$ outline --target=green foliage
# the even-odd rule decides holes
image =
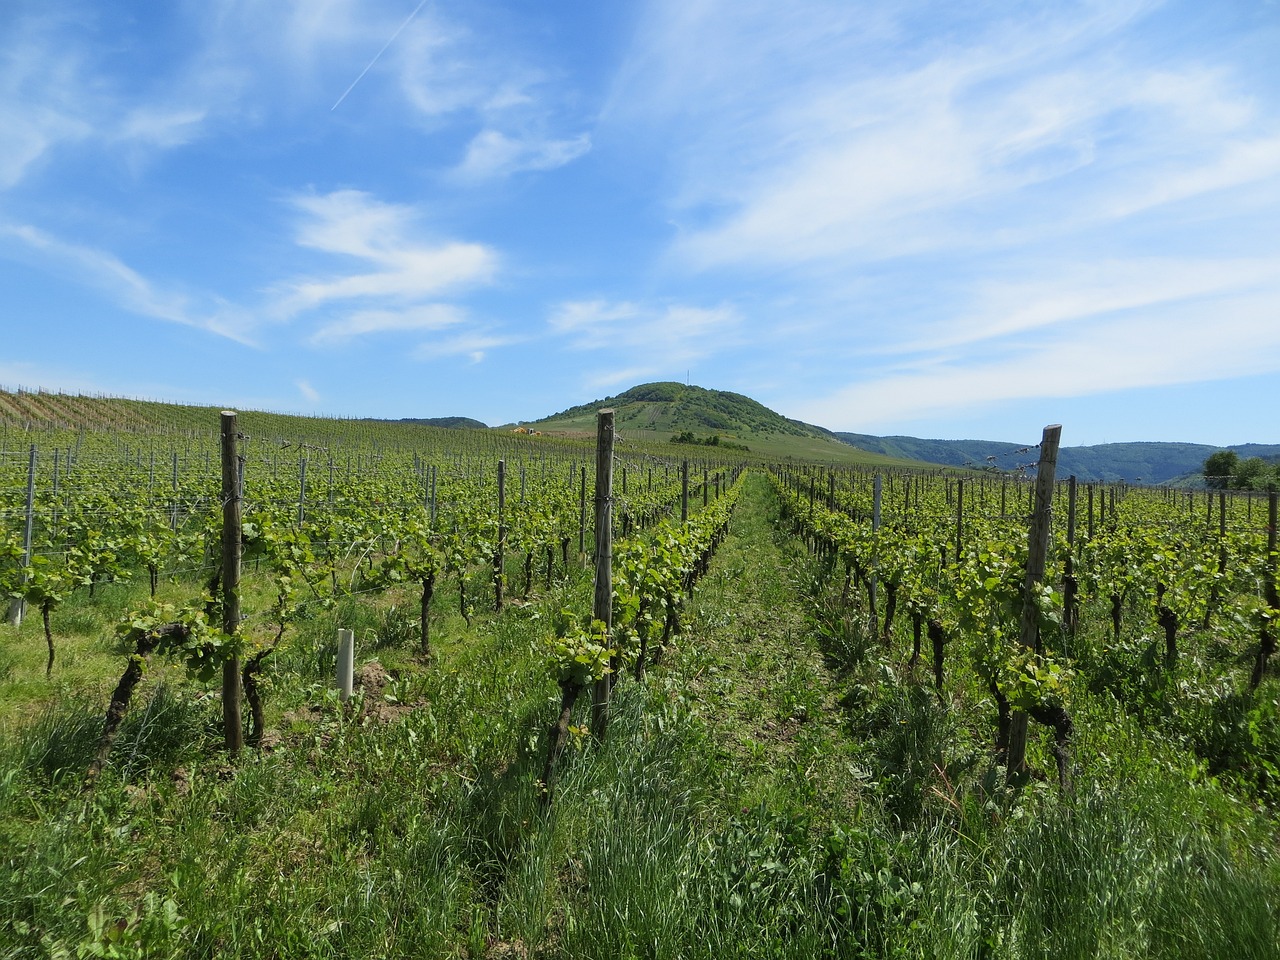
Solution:
[[[719,435],[715,434],[700,438],[688,429],[670,437],[672,444],[699,445],[720,448],[730,450],[749,451],[749,447],[745,445],[726,440]]]
[[[568,622],[572,615],[565,614],[561,618],[562,626],[546,643],[546,654],[552,674],[563,687],[570,688],[583,688],[611,673],[611,659],[618,653],[610,639],[607,626],[601,621],[593,620],[586,624]]]
[[[205,611],[206,601],[181,608],[171,603],[150,601],[131,612],[117,625],[117,635],[126,649],[149,647],[156,655],[182,661],[190,673],[202,683],[210,683],[219,675],[224,661],[243,654],[244,638],[238,635],[232,636],[209,625]],[[163,630],[159,628],[180,624],[184,630]]]
[[[1252,456],[1242,460],[1234,450],[1223,450],[1211,454],[1204,462],[1202,471],[1207,485],[1213,489],[1272,491],[1280,489],[1280,461],[1274,460],[1270,462],[1259,456]]]

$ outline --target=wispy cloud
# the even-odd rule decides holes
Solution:
[[[215,298],[202,297],[167,289],[145,277],[109,252],[63,240],[29,225],[0,224],[0,241],[6,240],[38,255],[41,262],[100,292],[122,309],[143,316],[202,329],[247,345],[254,345],[248,333],[248,318],[242,311]],[[212,301],[203,306],[198,300]]]
[[[562,140],[549,140],[535,137],[524,139],[510,137],[497,130],[487,129],[478,133],[468,146],[465,157],[455,172],[457,176],[467,180],[477,180],[495,178],[526,170],[550,170],[571,162],[590,150],[590,137],[585,134]]]
[[[88,139],[94,131],[89,119],[99,99],[83,79],[81,63],[73,51],[59,50],[53,23],[37,17],[24,17],[19,13],[6,19],[7,41],[0,42],[0,126],[5,132],[0,138],[0,191],[13,187],[56,146]]]
[[[784,15],[768,4],[732,5],[711,0],[691,6],[658,3],[610,105],[613,122],[683,132],[686,148],[671,153],[678,190],[671,199],[681,232],[672,259],[698,267],[762,264],[797,265],[853,257],[873,261],[928,251],[996,247],[1061,233],[1063,219],[1079,224],[1106,222],[1203,193],[1243,185],[1280,173],[1276,118],[1259,127],[1257,109],[1226,68],[1191,62],[1172,68],[1117,53],[1130,28],[1155,6],[1066,4],[1014,19],[967,20],[959,7],[924,44],[907,26],[917,12],[910,3],[841,12],[842,4],[804,3]]]
[[[1249,376],[1280,369],[1280,326],[1274,319],[1280,284],[1273,283],[1270,288],[1209,298],[1192,298],[1175,304],[1157,303],[1115,311],[1104,310],[1101,302],[1095,314],[1078,318],[1068,327],[1054,326],[1033,337],[1021,336],[987,342],[981,349],[940,351],[869,366],[857,381],[819,399],[790,405],[794,415],[838,429],[885,430],[926,417],[975,415],[1003,403],[1040,397],[1068,399],[1130,389],[1201,382]]]
[[[305,379],[296,379],[295,384],[303,398],[312,403],[319,403],[321,400],[321,394]]]
[[[585,386],[592,387],[610,385],[632,377],[645,377],[664,373],[669,376],[695,362],[735,346],[742,317],[735,307],[724,305],[708,308],[677,304],[640,304],[622,301],[583,300],[563,302],[554,308],[547,322],[552,332],[566,339],[570,349],[602,353],[606,360],[584,375]]]
[[[112,59],[119,37],[106,44],[99,39],[120,21],[91,5],[29,5],[27,10],[20,9],[5,18],[5,35],[0,38],[0,129],[0,191],[14,186],[41,163],[57,155],[58,148],[92,143],[105,159],[138,160],[138,150],[161,151],[185,146],[204,136],[213,116],[229,112],[244,88],[245,72],[210,56],[193,24],[183,39],[193,52],[166,64],[164,70],[122,74]],[[156,47],[168,38],[148,33],[167,17],[148,18],[125,43]]]
[[[118,137],[123,140],[163,148],[173,148],[189,143],[200,135],[202,126],[208,115],[207,109],[199,106],[165,106],[143,105],[130,110],[119,125]]]
[[[582,120],[562,118],[562,97],[558,96],[556,74],[530,60],[520,44],[512,42],[506,18],[468,23],[459,18],[447,19],[435,10],[424,10],[404,32],[394,57],[402,93],[424,122],[429,125],[451,124],[479,126],[469,138],[463,157],[449,173],[454,181],[473,182],[505,177],[521,171],[545,171],[565,166],[591,149],[591,135],[581,130]],[[470,13],[480,16],[477,8]]]
[[[1023,335],[1046,328],[1118,313],[1161,307],[1171,304],[1214,303],[1228,296],[1255,296],[1262,292],[1280,296],[1280,256],[1221,260],[1149,257],[1123,260],[1107,259],[1075,264],[1058,263],[1038,271],[1038,275],[1010,280],[990,277],[978,280],[974,286],[975,305],[969,312],[940,320],[915,340],[898,340],[879,352],[902,353],[944,349]]]
[[[483,361],[491,350],[512,345],[521,342],[521,337],[476,331],[422,343],[411,352],[412,359],[426,361],[458,356],[465,356],[473,365]]]
[[[464,322],[466,316],[461,309],[453,305],[433,303],[416,306],[403,310],[368,310],[355,312],[324,324],[311,336],[310,341],[313,345],[340,345],[354,338],[373,334],[437,330],[458,325]]]

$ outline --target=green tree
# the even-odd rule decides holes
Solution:
[[[1235,476],[1228,486],[1234,489],[1250,490],[1263,489],[1271,471],[1269,465],[1259,457],[1251,457],[1241,462],[1235,472]]]
[[[1233,486],[1233,481],[1239,470],[1239,457],[1233,450],[1222,450],[1210,455],[1204,463],[1203,470],[1207,485],[1212,489],[1227,489]]]

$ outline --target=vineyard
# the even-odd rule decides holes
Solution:
[[[1039,478],[796,462],[735,450],[628,441],[602,413],[597,441],[59,397],[19,409],[7,394],[0,435],[0,588],[9,617],[0,630],[0,957],[783,957],[1270,957],[1280,955],[1280,706],[1275,495],[1078,484],[1052,475],[1047,440]]]

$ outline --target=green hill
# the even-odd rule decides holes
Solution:
[[[528,425],[546,434],[587,437],[595,435],[597,411],[606,407],[615,409],[615,428],[620,439],[657,443],[668,442],[679,435],[690,435],[700,444],[710,443],[726,449],[743,446],[755,455],[868,465],[910,466],[893,457],[854,449],[823,428],[787,418],[742,394],[671,382],[641,384],[614,396],[571,408]]]
[[[709,448],[702,445],[712,441],[717,457],[745,446],[754,455],[853,465],[905,466],[899,461],[854,449],[823,429],[786,418],[743,395],[670,383],[640,385],[618,396],[574,408],[530,426],[554,443],[556,436],[593,442],[597,411],[603,406],[615,407],[620,440],[640,445],[658,444],[667,456],[684,448],[670,444],[673,436],[684,433],[700,445],[687,447],[691,456],[707,455]],[[24,445],[27,431],[88,431],[156,437],[206,437],[218,435],[220,408],[113,397],[89,396],[41,390],[0,391],[0,449]],[[480,421],[464,417],[384,419],[319,417],[240,410],[242,429],[259,440],[324,447],[358,442],[390,447],[438,441],[446,428],[510,434],[510,426],[488,429]]]

